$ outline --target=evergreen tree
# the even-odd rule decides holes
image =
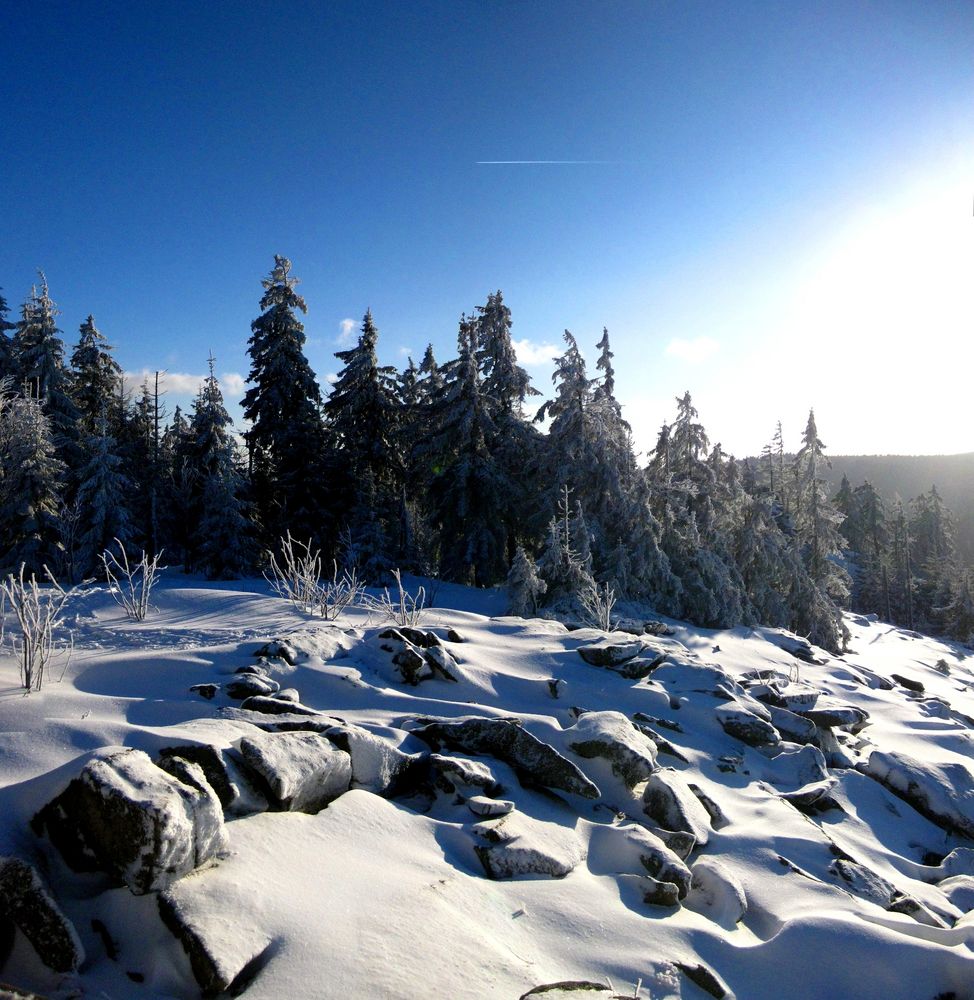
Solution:
[[[125,475],[115,441],[107,429],[107,420],[102,418],[100,432],[86,438],[83,444],[85,461],[80,474],[76,501],[79,517],[76,535],[76,547],[72,555],[73,570],[72,579],[91,576],[98,572],[101,553],[110,547],[116,538],[125,547],[131,542],[132,533],[127,500],[131,492],[131,483]]]
[[[546,586],[546,604],[577,611],[579,594],[594,586],[590,562],[580,551],[587,545],[587,526],[580,509],[576,503],[574,517],[568,486],[563,486],[558,502],[557,514],[552,516],[548,526],[547,536],[537,566],[538,572]]]
[[[42,575],[44,566],[56,567],[62,551],[58,527],[58,513],[65,468],[56,452],[49,421],[38,398],[28,397],[7,400],[0,415],[0,573],[17,572],[23,563],[27,572]]]
[[[525,617],[532,617],[536,615],[540,599],[547,590],[547,585],[539,574],[536,563],[527,556],[523,546],[518,546],[513,563],[508,574],[506,588],[509,601],[509,614]]]
[[[24,305],[13,343],[15,369],[18,386],[25,394],[42,402],[59,458],[65,465],[68,476],[77,469],[80,458],[78,443],[78,412],[71,398],[72,388],[70,373],[64,365],[65,347],[56,324],[57,308],[50,295],[46,277],[40,272],[40,288],[34,287],[30,298]]]
[[[0,380],[8,378],[13,382],[15,374],[13,362],[13,344],[7,332],[16,330],[17,325],[8,321],[9,306],[4,296],[0,293]]]
[[[794,587],[795,601],[793,607],[797,622],[797,629],[812,636],[814,641],[836,653],[844,643],[839,603],[848,597],[848,575],[836,560],[842,554],[843,540],[838,528],[842,516],[828,498],[822,472],[828,464],[824,454],[824,446],[818,435],[814,413],[810,411],[802,445],[794,462],[796,540],[812,586],[812,590],[802,587]]]
[[[435,472],[431,485],[432,506],[440,540],[440,569],[446,578],[481,586],[491,585],[505,578],[506,566],[506,536],[501,501],[507,490],[502,474],[487,445],[497,432],[483,399],[476,353],[477,337],[476,321],[463,316],[458,337],[458,357],[447,369],[443,390],[435,406],[436,435],[423,453]]]
[[[260,302],[261,315],[252,322],[248,350],[251,361],[247,390],[243,401],[244,417],[252,423],[246,434],[257,513],[270,542],[275,542],[289,530],[296,538],[316,540],[321,534],[326,513],[319,498],[327,481],[322,465],[324,441],[320,388],[304,354],[305,333],[296,313],[307,313],[307,306],[295,290],[299,280],[291,276],[291,261],[277,254],[272,272],[262,282],[265,290]]]
[[[938,615],[947,634],[970,646],[974,641],[974,591],[972,587],[970,571],[964,570],[956,575],[952,583],[949,601],[944,607],[938,609]]]
[[[191,422],[191,443],[188,449],[188,460],[197,489],[195,497],[196,529],[191,540],[192,563],[211,579],[226,579],[241,576],[253,567],[254,557],[250,530],[244,505],[241,500],[242,478],[236,444],[231,431],[232,421],[226,410],[211,356],[209,360],[209,373],[202,386],[194,407]]]
[[[93,318],[90,314],[79,329],[79,341],[72,354],[71,365],[73,372],[74,402],[78,412],[81,431],[89,436],[99,433],[102,421],[117,404],[119,383],[122,378],[122,369],[112,355],[112,347],[95,326]]]

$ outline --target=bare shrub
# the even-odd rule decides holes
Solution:
[[[420,586],[414,596],[404,589],[400,570],[396,569],[391,572],[396,585],[395,592],[390,594],[389,588],[384,588],[379,598],[364,594],[363,605],[371,613],[375,613],[383,620],[391,621],[402,627],[419,625],[425,608],[426,592],[424,587]]]
[[[114,538],[119,550],[119,556],[107,549],[101,554],[101,559],[112,596],[130,619],[141,622],[145,620],[152,607],[150,603],[151,593],[159,574],[165,567],[159,565],[163,550],[150,559],[143,549],[139,562],[131,564],[124,547],[118,538]]]
[[[586,586],[578,593],[578,598],[583,610],[583,614],[586,624],[606,632],[612,631],[612,611],[616,602],[615,591],[610,588],[608,582],[601,585],[592,583]]]
[[[5,617],[8,606],[17,619],[21,635],[10,635],[10,645],[20,661],[20,679],[26,692],[39,691],[42,686],[46,667],[55,656],[63,654],[70,658],[74,641],[58,644],[55,633],[64,608],[75,590],[65,592],[45,565],[44,570],[50,583],[50,587],[41,587],[33,573],[25,579],[25,567],[22,563],[18,575],[10,574],[0,585],[2,604],[0,612]]]
[[[311,549],[311,544],[297,541],[289,533],[281,541],[281,561],[272,553],[270,557],[270,572],[263,574],[277,594],[290,602],[299,610],[322,617],[325,621],[335,621],[350,607],[357,606],[363,599],[364,587],[359,580],[355,569],[339,571],[337,561],[333,560],[333,572],[330,579],[322,579],[320,551]]]

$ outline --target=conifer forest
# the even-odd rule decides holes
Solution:
[[[70,582],[103,575],[105,551],[164,554],[166,563],[216,579],[258,574],[287,536],[320,552],[323,562],[377,585],[395,570],[481,587],[506,586],[512,614],[577,613],[602,601],[645,602],[661,613],[711,628],[753,623],[785,627],[834,652],[844,645],[841,607],[968,642],[974,629],[970,572],[957,555],[951,514],[935,487],[908,501],[884,499],[869,482],[843,484],[833,496],[825,484],[828,457],[812,411],[800,439],[786,441],[779,423],[760,456],[736,460],[705,430],[688,391],[676,401],[646,461],[638,461],[615,387],[609,332],[603,330],[593,371],[570,331],[555,365],[551,394],[538,409],[530,398],[541,395],[514,354],[511,312],[498,290],[459,320],[456,357],[440,362],[431,348],[401,371],[378,364],[378,320],[366,311],[355,346],[336,354],[341,366],[330,393],[324,393],[304,354],[303,301],[290,260],[278,255],[255,300],[243,433],[234,432],[212,359],[190,412],[165,413],[158,376],[129,398],[109,340],[88,315],[69,348],[44,275],[16,313],[0,297],[0,558],[4,575],[21,570]]]

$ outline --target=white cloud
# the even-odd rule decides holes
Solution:
[[[354,343],[357,324],[355,320],[351,318],[344,318],[339,322],[340,332],[335,342],[339,346],[346,347],[350,346]]]
[[[528,366],[548,364],[561,353],[557,346],[549,344],[535,344],[527,339],[512,341],[517,358],[520,363]]]
[[[412,356],[413,352],[412,348],[408,346],[400,346],[397,353],[399,357],[404,359],[408,357]]]
[[[184,396],[195,396],[207,375],[201,374],[160,371],[159,387],[161,393]],[[137,372],[124,372],[123,377],[125,390],[135,395],[140,394],[143,382],[148,381],[150,391],[154,391],[155,371],[144,368]],[[245,390],[245,379],[240,373],[228,372],[219,376],[221,390],[226,398],[234,401],[241,396]]]
[[[328,373],[325,378],[327,383],[333,385],[337,383],[339,376],[335,373]]]
[[[240,373],[227,372],[220,375],[221,388],[225,397],[229,397],[235,399],[241,398],[245,391],[245,379]]]
[[[664,352],[666,356],[675,358],[691,363],[700,363],[712,357],[720,348],[720,344],[711,337],[702,336],[689,340],[677,338],[670,341]]]

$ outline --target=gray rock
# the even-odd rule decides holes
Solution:
[[[269,659],[280,658],[293,667],[297,662],[297,653],[293,646],[282,640],[273,640],[256,650],[253,654],[255,658],[263,657]]]
[[[242,674],[236,676],[225,685],[225,693],[234,700],[241,700],[255,696],[264,696],[271,695],[278,691],[280,686],[276,681],[253,674]]]
[[[891,678],[903,687],[912,692],[917,693],[923,693],[925,689],[923,683],[921,682],[897,673],[891,673]]]
[[[693,865],[691,889],[685,901],[686,906],[704,914],[726,928],[730,928],[739,923],[747,911],[747,899],[741,882],[726,864],[715,858],[702,858]]]
[[[162,889],[200,865],[220,854],[226,846],[220,800],[196,765],[187,765],[195,771],[193,785],[184,783],[155,765],[142,750],[107,748],[94,757],[60,795],[42,809],[31,823],[37,833],[45,831],[71,867],[79,871],[102,871],[125,883],[135,895]]]
[[[656,746],[651,739],[634,726],[622,713],[610,711],[585,713],[577,722],[565,732],[565,742],[572,752],[585,759],[602,758],[610,764],[612,772],[630,789],[648,778],[656,768]]]
[[[580,646],[577,651],[584,661],[593,666],[615,668],[639,655],[643,649],[643,644],[637,641],[633,642],[621,642],[607,639],[603,641]]]
[[[688,833],[692,835],[697,845],[704,846],[709,840],[710,823],[708,814],[680,774],[670,767],[655,772],[649,779],[643,797],[643,811],[658,825],[668,830]]]
[[[844,859],[834,859],[829,866],[829,872],[851,893],[876,904],[888,910],[892,902],[899,894],[895,886],[890,882],[864,866]]]
[[[835,786],[837,781],[833,778],[807,784],[797,789],[780,793],[780,797],[787,801],[800,810],[804,810],[822,801]]]
[[[415,730],[415,734],[436,749],[443,745],[472,754],[493,756],[511,765],[522,780],[554,790],[575,794],[590,799],[598,799],[601,794],[598,788],[572,763],[550,746],[523,729],[519,720],[476,717],[469,717],[461,720],[431,723]]]
[[[331,741],[318,733],[300,732],[263,733],[241,740],[240,751],[248,766],[259,778],[273,807],[286,811],[316,812],[349,789],[352,778],[351,758],[348,753],[335,747]]]
[[[727,734],[751,746],[760,746],[780,743],[780,735],[774,726],[737,704],[719,706],[715,707],[715,714],[721,726]]]
[[[536,987],[521,996],[518,1000],[529,1000],[534,997],[543,997],[543,1000],[582,1000],[586,997],[590,997],[594,1000],[627,1000],[618,995],[609,987],[604,984],[582,981],[572,980],[545,984]]]
[[[455,683],[460,680],[460,671],[458,663],[450,652],[441,645],[432,645],[424,651],[424,658],[433,671],[444,679]]]
[[[606,854],[615,870],[647,874],[660,882],[672,884],[676,889],[677,899],[683,899],[689,891],[691,883],[691,872],[681,857],[668,846],[660,837],[640,825],[628,824],[623,826],[608,828],[609,832],[602,834],[600,841],[606,842]],[[593,839],[593,844],[599,843]]]
[[[191,693],[194,693],[208,700],[212,700],[220,689],[220,685],[213,683],[203,683],[192,685],[189,689]]]
[[[495,817],[507,815],[514,810],[515,804],[512,800],[496,799],[485,796],[472,796],[466,800],[466,805],[474,815],[482,817]]]
[[[556,824],[539,821],[517,812],[512,812],[499,820],[481,823],[473,826],[473,832],[482,842],[475,845],[474,849],[488,877],[497,880],[533,877],[564,878],[583,860],[582,846],[574,832]]]
[[[814,722],[785,708],[768,705],[768,709],[772,725],[777,729],[781,737],[791,742],[802,744],[815,743],[818,730]]]
[[[162,769],[182,780],[182,771],[172,771],[172,760],[180,758],[192,762],[200,767],[210,787],[216,792],[225,815],[246,816],[267,810],[267,801],[253,785],[242,759],[236,750],[217,747],[204,743],[162,748],[156,762]]]
[[[949,762],[945,763],[921,762],[903,753],[873,751],[863,771],[912,805],[919,813],[945,829],[974,839],[974,773],[961,763]]]
[[[433,668],[422,653],[410,644],[405,644],[402,648],[395,652],[391,661],[397,666],[404,682],[412,686],[417,686],[421,681],[433,678],[434,674]]]
[[[828,728],[843,728],[848,729],[853,733],[857,733],[868,724],[869,717],[867,711],[851,706],[833,705],[825,706],[820,699],[816,708],[811,710],[803,710],[798,713],[818,726]]]
[[[271,956],[274,946],[266,937],[252,934],[209,934],[206,921],[195,919],[191,896],[185,892],[185,883],[160,893],[157,898],[159,913],[164,924],[180,943],[189,959],[191,968],[204,998],[226,994],[237,996],[246,988]]]
[[[29,941],[38,957],[46,967],[57,973],[75,972],[85,959],[85,953],[74,927],[57,905],[34,867],[20,859],[0,857],[0,923],[4,920],[17,927]],[[4,963],[0,955],[0,967]]]
[[[947,922],[914,897],[904,893],[898,893],[893,899],[887,908],[891,912],[901,913],[910,916],[919,923],[924,925],[943,929],[950,926]]]
[[[287,699],[269,696],[255,695],[248,698],[241,703],[240,708],[245,711],[256,712],[263,714],[278,715],[299,715],[324,718],[323,714],[316,710]]]
[[[709,968],[701,964],[692,965],[688,963],[674,962],[675,967],[696,985],[713,997],[717,1000],[721,1000],[728,995],[728,989]]]
[[[378,795],[389,797],[397,794],[408,782],[408,777],[419,760],[419,756],[405,753],[389,742],[361,727],[347,724],[329,729],[324,734],[335,746],[349,754],[351,759],[351,787],[364,789]]]
[[[429,755],[428,762],[431,783],[442,792],[452,794],[462,789],[476,789],[484,791],[489,795],[499,794],[500,787],[489,767],[482,762],[469,760],[434,753]]]
[[[464,643],[468,641],[462,634],[453,628],[449,628],[447,631],[447,640],[452,643]]]
[[[690,833],[683,831],[673,831],[660,828],[654,828],[650,832],[661,840],[667,848],[673,852],[679,859],[686,861],[696,847],[696,838]]]

